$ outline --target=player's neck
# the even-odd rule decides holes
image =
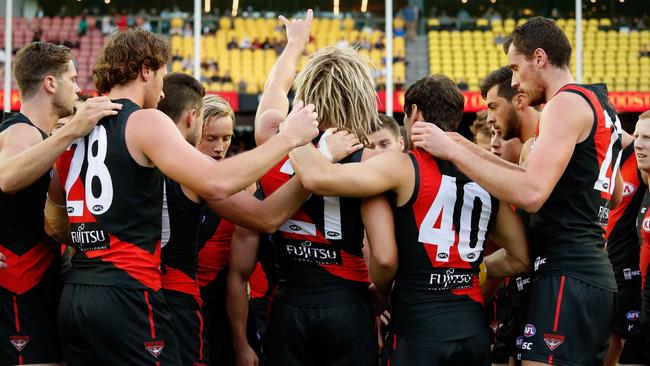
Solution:
[[[24,115],[38,128],[49,134],[58,120],[60,118],[54,114],[54,109],[52,104],[49,100],[45,100],[42,96],[36,96],[26,101],[22,101],[20,112]]]
[[[523,144],[530,138],[535,136],[537,125],[539,118],[539,114],[534,108],[530,107],[526,107],[522,112],[520,116],[521,128],[520,140]]]
[[[545,94],[547,103],[552,97],[556,95],[559,90],[566,85],[576,82],[568,69],[551,68],[548,72],[550,73],[547,78],[547,84]]]
[[[132,82],[121,85],[115,86],[109,91],[108,96],[111,100],[122,99],[128,99],[139,106],[142,107],[144,103],[144,92],[140,86]]]

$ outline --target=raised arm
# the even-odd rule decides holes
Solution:
[[[306,47],[309,42],[313,13],[310,8],[307,12],[306,20],[296,19],[289,21],[284,16],[280,16],[280,20],[284,23],[286,29],[287,45],[273,66],[265,85],[255,118],[255,140],[257,145],[261,145],[277,133],[279,124],[286,118],[289,107],[288,95],[295,77],[299,61]]]
[[[524,170],[509,169],[486,159],[479,157],[453,141],[441,130],[433,124],[418,122],[412,128],[412,138],[415,146],[423,148],[435,156],[452,162],[471,179],[479,184],[496,197],[504,201],[509,202],[530,212],[537,212],[546,201],[568,165],[576,144],[587,137],[593,123],[593,114],[591,109],[582,97],[569,93],[560,93],[548,102],[541,115],[540,132],[533,149],[528,156]],[[573,113],[565,113],[569,109]]]
[[[258,357],[248,342],[246,330],[249,305],[249,300],[247,292],[247,285],[250,277],[256,265],[259,246],[259,234],[240,227],[236,227],[231,240],[231,246],[227,279],[227,285],[226,308],[232,335],[233,346],[236,354],[236,366],[251,366],[259,364]]]
[[[20,191],[33,183],[49,170],[62,152],[76,139],[89,133],[99,120],[107,116],[116,114],[121,105],[113,103],[106,97],[90,98],[80,109],[72,119],[52,136],[42,140],[39,132],[33,127],[23,124],[18,124],[10,127],[0,135],[0,191],[12,194]]]
[[[530,261],[526,236],[525,229],[520,219],[510,208],[508,204],[501,201],[494,228],[490,231],[490,236],[501,249],[486,257],[484,260],[488,276],[494,278],[501,278],[528,271],[530,267]]]
[[[325,196],[371,197],[392,190],[399,194],[412,191],[413,186],[408,187],[404,182],[404,178],[407,174],[414,175],[413,167],[408,155],[398,152],[388,152],[380,154],[360,163],[333,164],[328,161],[312,146],[308,144],[291,152],[290,156],[293,168],[307,190]]]
[[[300,180],[294,177],[264,200],[259,200],[250,193],[245,191],[239,192],[223,200],[210,200],[206,202],[213,211],[223,218],[236,224],[258,232],[273,233],[281,225],[289,219],[301,206],[311,193],[302,187]]]
[[[256,181],[294,148],[310,142],[318,133],[316,117],[313,104],[302,108],[302,102],[298,102],[294,110],[281,125],[280,132],[264,144],[252,150],[216,163],[187,143],[171,120],[161,112],[153,109],[136,111],[129,119],[126,130],[127,147],[132,156],[141,154],[158,168],[167,176],[208,200],[219,200],[241,191]],[[151,137],[154,130],[156,139]]]

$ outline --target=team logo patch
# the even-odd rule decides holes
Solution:
[[[627,320],[632,321],[637,321],[640,317],[640,311],[637,310],[627,311],[626,316]]]
[[[555,334],[544,334],[544,340],[546,344],[551,351],[553,351],[561,345],[564,341],[564,336]]]
[[[496,334],[499,328],[499,322],[495,320],[494,320],[490,322],[490,327],[494,334]]]
[[[160,341],[145,342],[144,344],[146,349],[157,359],[161,353],[165,345],[164,341],[162,340],[158,340]]]
[[[526,324],[524,328],[524,336],[527,337],[533,337],[536,333],[536,328],[534,325],[530,324]]]
[[[523,340],[523,338],[524,337],[520,336],[516,338],[516,347],[520,349],[522,348]]]
[[[29,336],[10,336],[9,339],[13,346],[20,352],[29,342]]]
[[[622,195],[625,197],[633,194],[636,190],[636,186],[628,182],[624,182],[624,186]]]

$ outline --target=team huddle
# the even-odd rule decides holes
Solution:
[[[634,364],[650,363],[650,214],[646,172],[650,173],[650,112],[641,115],[633,137],[623,131],[603,85],[578,85],[568,70],[572,46],[553,21],[537,17],[517,27],[503,47],[510,64],[492,72],[480,83],[492,131],[492,153],[456,133],[464,110],[464,96],[451,79],[438,73],[415,82],[404,94],[406,142],[396,121],[378,113],[371,66],[351,48],[323,47],[297,72],[299,60],[309,42],[312,12],[305,19],[283,20],[288,42],[269,74],[255,119],[255,149],[226,158],[234,129],[234,111],[222,97],[207,95],[200,82],[187,75],[166,72],[173,56],[168,42],[148,31],[131,30],[115,34],[101,50],[92,75],[99,96],[79,102],[74,61],[68,48],[39,42],[25,46],[16,56],[14,74],[22,97],[21,111],[0,124],[0,364],[135,365],[539,365],[594,365],[609,343],[605,364],[616,365],[625,346],[635,344]],[[295,90],[292,106],[287,94]]]

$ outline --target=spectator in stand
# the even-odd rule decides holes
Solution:
[[[77,30],[77,34],[80,36],[84,36],[87,32],[88,28],[87,19],[87,11],[84,11],[78,25]]]
[[[254,38],[253,42],[251,44],[250,48],[253,50],[261,49],[262,48],[262,44],[259,40],[258,38]]]
[[[113,32],[115,28],[112,23],[111,21],[111,17],[107,15],[102,16],[101,27],[101,32],[104,36],[109,34]]]
[[[271,43],[270,43],[268,38],[265,38],[263,43],[262,44],[262,49],[266,50],[272,48]]]
[[[44,13],[43,9],[41,5],[39,5],[35,14],[35,17],[38,18],[42,18],[44,17]]]
[[[412,4],[405,7],[404,12],[404,19],[406,23],[407,37],[409,41],[413,42],[416,40],[417,30],[417,26],[419,18],[419,10],[418,5]]]
[[[229,71],[225,71],[221,81],[224,83],[232,83],[232,81],[233,81]]]
[[[491,149],[491,131],[487,122],[487,110],[477,112],[477,118],[470,127],[470,131],[471,131],[474,137],[473,138],[474,143],[488,151],[492,150]]]
[[[460,78],[457,84],[458,88],[462,91],[467,91],[469,88],[469,86],[467,82],[462,78]]]
[[[227,48],[228,50],[232,50],[238,48],[238,45],[235,37],[233,37],[230,42],[227,43]]]
[[[246,93],[247,87],[248,86],[245,80],[243,79],[241,79],[238,84],[238,91],[241,95],[242,94]]]
[[[192,36],[193,34],[193,32],[192,27],[190,23],[185,23],[184,25],[182,34],[187,37],[188,36]]]
[[[249,49],[251,46],[251,42],[249,37],[245,36],[246,37],[243,37],[239,44],[239,48],[242,49]]]
[[[126,15],[124,13],[122,14],[117,14],[115,23],[117,27],[120,31],[123,31],[128,29],[128,23]]]
[[[337,47],[342,48],[347,48],[349,46],[349,42],[343,37],[341,37],[337,43]]]
[[[40,26],[40,22],[37,22],[33,30],[33,34],[32,41],[35,42],[40,42],[42,39],[43,30],[42,29]]]
[[[0,65],[4,65],[5,62],[7,58],[7,55],[4,49],[0,48]]]
[[[384,50],[385,48],[384,39],[383,41],[383,36],[379,38],[378,38],[374,45],[374,48],[380,50]]]
[[[650,57],[650,51],[648,48],[647,44],[642,46],[638,53],[639,57],[639,58],[644,57]]]

